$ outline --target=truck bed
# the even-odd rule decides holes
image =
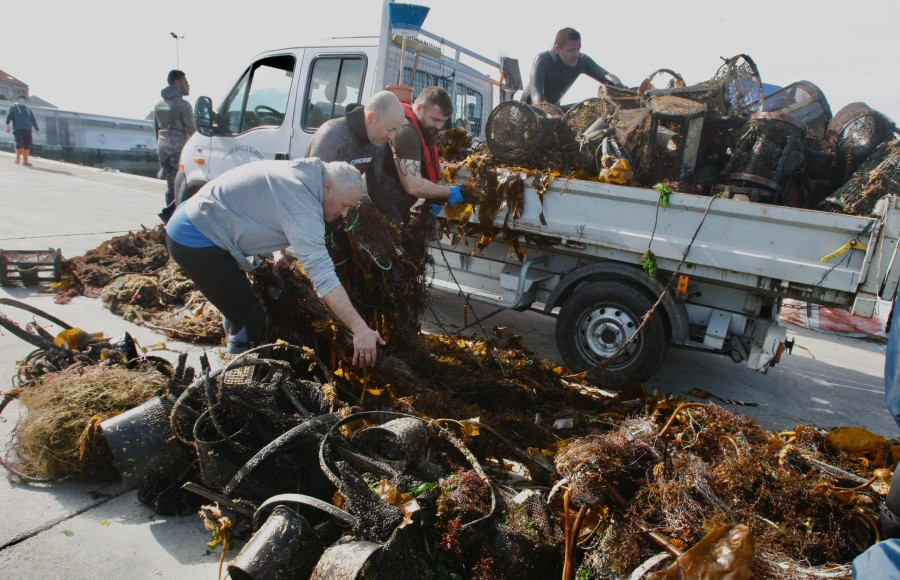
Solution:
[[[679,193],[670,193],[668,207],[658,207],[659,194],[654,190],[557,177],[541,197],[526,176],[524,209],[518,219],[507,218],[506,207],[496,214],[495,223],[499,237],[504,224],[518,236],[539,236],[542,240],[530,257],[543,253],[572,256],[580,261],[609,260],[638,264],[652,238],[651,251],[656,255],[660,272],[673,272],[687,246],[692,245],[680,273],[722,284],[826,305],[851,306],[854,314],[871,317],[878,296],[893,297],[896,292],[899,273],[891,269],[900,229],[900,203],[896,197],[885,197],[881,217],[862,217]],[[865,250],[850,249],[823,263],[822,259],[845,246],[850,240],[857,240]],[[471,253],[472,246],[457,244],[455,252]],[[466,181],[466,171],[459,172],[457,183]],[[470,221],[478,221],[476,211]]]

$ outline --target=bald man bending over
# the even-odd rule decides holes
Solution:
[[[329,120],[316,131],[306,151],[306,157],[316,157],[326,162],[335,161],[343,161],[351,164],[363,174],[371,167],[375,156],[383,153],[384,147],[406,120],[404,110],[396,95],[387,91],[380,91],[372,96],[364,107],[360,106],[348,108],[343,117]]]

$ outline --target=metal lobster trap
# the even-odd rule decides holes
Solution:
[[[30,287],[39,286],[44,283],[54,283],[58,281],[62,273],[63,265],[63,258],[59,249],[50,248],[46,250],[0,250],[0,286],[23,286]]]
[[[809,137],[824,138],[832,115],[830,107],[824,94],[816,85],[807,81],[798,81],[782,88],[765,97],[764,108],[762,112],[776,112],[793,117],[806,123]],[[745,111],[760,112],[757,105],[746,108]]]
[[[666,88],[657,89],[648,87],[642,94],[645,101],[664,95],[669,95],[691,100],[705,104],[709,120],[716,118],[745,117],[755,111],[763,110],[763,98],[762,85],[757,67],[750,57],[743,53],[726,60],[710,80],[687,86],[679,86],[678,77]]]

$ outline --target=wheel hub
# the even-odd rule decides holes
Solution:
[[[639,324],[628,312],[621,308],[613,306],[599,306],[585,315],[578,327],[580,341],[587,354],[597,360],[610,358],[634,335]],[[619,355],[629,359],[638,348],[639,344],[636,340]]]

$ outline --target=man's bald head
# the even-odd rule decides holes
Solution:
[[[388,91],[380,91],[372,96],[366,104],[364,110],[367,135],[371,144],[382,145],[388,142],[402,125],[405,117],[403,108],[398,98],[392,93]]]

